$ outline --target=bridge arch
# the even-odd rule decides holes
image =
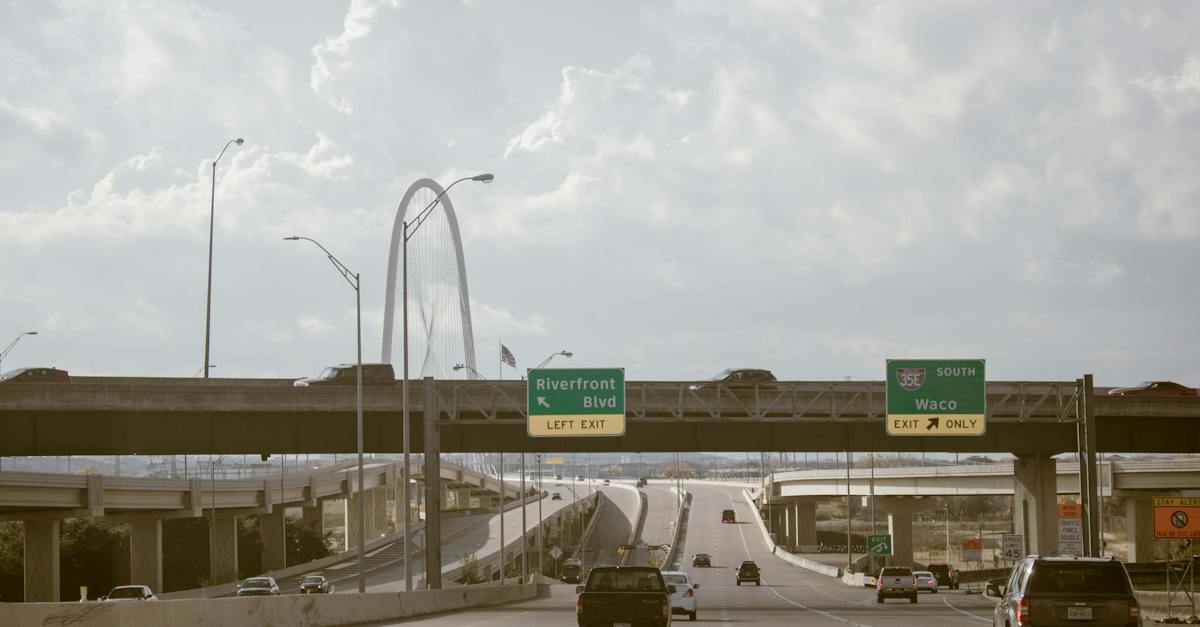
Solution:
[[[381,362],[391,363],[394,330],[396,290],[401,240],[403,236],[405,221],[423,210],[427,203],[417,202],[418,206],[413,207],[413,200],[421,197],[420,193],[427,189],[434,197],[441,195],[439,205],[446,220],[447,230],[453,245],[454,263],[456,268],[458,305],[463,347],[463,362],[467,367],[467,378],[476,378],[476,365],[469,295],[461,236],[452,200],[439,183],[431,178],[423,178],[414,182],[406,191],[398,207],[393,226],[389,250],[382,339]],[[426,336],[426,357],[418,363],[423,363],[420,371],[424,372],[430,361],[430,338]],[[409,281],[414,278],[410,257]],[[416,290],[410,289],[410,300]]]

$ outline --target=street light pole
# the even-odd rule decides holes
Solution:
[[[365,502],[363,496],[364,477],[363,454],[363,403],[362,370],[361,309],[360,274],[352,272],[317,241],[307,237],[292,236],[283,238],[290,241],[307,240],[318,246],[353,289],[356,295],[356,341],[357,345],[356,408],[357,471],[358,479],[358,540],[357,544],[358,590],[361,594],[366,592],[365,554]],[[406,496],[408,488],[406,484],[405,489]],[[407,447],[407,430],[405,441]],[[405,567],[407,571],[408,566],[406,561]],[[406,544],[408,540],[407,534],[405,540]],[[407,480],[407,466],[405,474]]]
[[[2,366],[3,359],[11,352],[23,336],[28,335],[37,335],[38,331],[28,331],[18,334],[16,337],[3,351],[0,351],[0,366]],[[0,368],[0,374],[4,371]]]
[[[551,354],[539,364],[534,368],[536,369],[541,368],[545,366],[555,357],[560,355],[569,358],[573,357],[573,353],[568,351],[563,350],[563,351],[556,352]]]
[[[542,471],[542,453],[535,453],[535,457],[537,465],[539,498],[538,503],[538,541],[539,545],[538,560],[538,570],[539,576],[544,576],[544,560],[543,555],[545,551],[544,544],[544,521],[542,507],[542,502],[544,499],[544,477]]]
[[[405,220],[402,225],[401,249],[402,283],[402,314],[403,336],[402,409],[403,470],[403,483],[404,519],[403,530],[405,591],[412,591],[412,586],[410,545],[411,529],[409,510],[410,494],[410,418],[408,384],[409,376],[409,351],[407,246],[408,241],[425,220],[444,195],[458,183],[468,180],[489,183],[495,178],[492,174],[486,173],[455,180],[440,193],[411,221]]]
[[[244,141],[241,137],[231,140],[224,146],[221,152],[212,163],[212,184],[210,196],[210,228],[208,252],[208,272],[206,306],[204,363],[204,378],[209,379],[210,330],[211,314],[212,268],[214,228],[215,218],[215,193],[216,169],[219,161],[231,144],[243,145]]]
[[[462,364],[455,364],[452,368],[453,371],[457,371],[467,369],[469,373],[474,375],[476,379],[483,380],[488,380],[484,376],[479,373],[476,369],[468,365]]]

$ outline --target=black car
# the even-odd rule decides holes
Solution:
[[[1140,606],[1123,563],[1111,558],[1042,557],[1028,556],[1014,567],[1006,584],[988,583],[986,595],[1001,598],[993,613],[993,625],[1065,625],[1084,624],[1116,627],[1141,625],[1142,619]]]
[[[316,575],[310,575],[303,578],[300,585],[300,592],[303,594],[327,594],[331,592],[330,583],[324,576]]]
[[[724,370],[707,381],[694,384],[690,387],[696,390],[715,389],[719,386],[728,390],[739,391],[745,391],[757,389],[766,391],[777,390],[777,379],[771,371],[765,369],[743,368]]]
[[[335,385],[355,385],[357,381],[357,364],[341,364],[325,368],[318,377],[307,377],[295,380],[292,385],[299,387]],[[393,367],[391,363],[362,363],[363,385],[393,385],[397,383]]]
[[[551,500],[562,500],[562,495],[558,492],[553,492],[551,496]]]
[[[705,553],[696,553],[693,557],[692,566],[697,567],[711,567],[711,558],[709,554]]]
[[[930,564],[926,569],[934,575],[939,586],[945,586],[953,590],[959,589],[959,572],[957,568],[949,564]]]
[[[51,367],[28,367],[11,370],[0,374],[0,383],[69,383],[71,379],[67,371]]]
[[[737,573],[736,585],[740,586],[743,581],[748,582],[754,582],[756,586],[761,585],[761,579],[759,569],[756,563],[752,561],[743,561],[739,567]]]

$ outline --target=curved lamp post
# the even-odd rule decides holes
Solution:
[[[407,245],[409,240],[428,217],[441,199],[457,184],[468,180],[485,183],[491,183],[495,177],[490,172],[458,179],[445,188],[411,221],[407,220],[403,221],[401,243],[402,287],[403,363],[402,386],[403,474],[403,505],[402,509],[404,538],[404,568],[405,590],[412,591],[410,543],[411,534],[410,523],[410,453],[410,425],[408,383],[409,377],[409,356],[408,343],[409,335],[408,316]]]
[[[482,375],[474,368],[468,365],[462,364],[455,364],[452,368],[453,371],[458,371],[466,369],[478,379],[483,380],[487,378]]]
[[[19,334],[16,337],[0,354],[0,365],[2,365],[3,360],[14,348],[23,336],[30,335],[37,335],[39,331],[27,331]],[[4,371],[0,368],[0,374]]]
[[[356,295],[357,327],[356,425],[357,437],[357,467],[359,496],[358,501],[358,537],[357,550],[358,572],[358,591],[363,594],[366,590],[365,559],[365,502],[362,492],[364,484],[363,451],[363,402],[362,379],[361,305],[360,275],[353,272],[319,243],[311,238],[293,235],[282,239],[292,241],[303,240],[310,241],[320,249],[354,290]]]
[[[567,358],[573,357],[573,353],[565,350],[557,352],[551,354],[539,364],[535,369],[544,367],[545,366],[556,357],[561,355]]]
[[[209,358],[210,336],[211,308],[212,264],[215,208],[215,196],[216,168],[222,156],[231,144],[243,145],[244,139],[239,137],[231,140],[226,144],[218,156],[212,163],[212,186],[210,196],[210,228],[208,254],[208,272],[206,306],[205,337],[204,364],[203,372],[205,380],[209,378]]]

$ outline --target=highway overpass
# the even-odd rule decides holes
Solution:
[[[619,438],[529,438],[526,433],[526,392],[524,382],[441,380],[413,381],[410,392],[412,450],[425,449],[424,415],[436,415],[441,452],[549,451],[557,452],[726,451],[870,451],[993,452],[1045,456],[1076,450],[1081,399],[1094,401],[1098,452],[1159,453],[1200,451],[1200,397],[1110,397],[1101,389],[1089,400],[1075,382],[988,382],[987,433],[979,437],[889,437],[884,431],[884,382],[779,382],[763,388],[732,388],[713,382],[626,382],[627,431]],[[10,384],[0,387],[0,455],[171,454],[346,453],[355,451],[355,393],[353,387],[295,387],[287,380],[121,378],[79,377],[69,384]],[[366,387],[364,429],[366,452],[390,453],[403,449],[400,386]]]

